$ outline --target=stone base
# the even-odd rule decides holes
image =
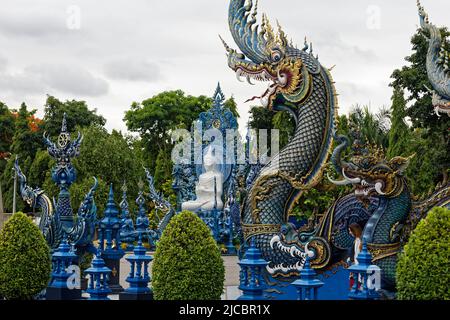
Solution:
[[[47,287],[46,292],[46,299],[49,300],[80,300],[82,297],[82,290],[80,289],[57,288],[53,287]]]
[[[123,300],[144,301],[148,301],[153,300],[153,292],[148,293],[144,294],[140,294],[124,292],[121,292],[119,295],[119,300]]]

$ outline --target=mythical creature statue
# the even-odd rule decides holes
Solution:
[[[94,194],[98,186],[98,180],[94,177],[94,185],[85,197],[78,210],[78,214],[74,216],[71,204],[69,189],[76,178],[76,171],[71,162],[71,159],[79,155],[79,151],[83,138],[79,132],[77,139],[71,141],[70,134],[67,130],[66,115],[64,114],[61,130],[57,143],[53,143],[44,133],[44,141],[47,146],[49,155],[56,160],[56,164],[52,170],[52,178],[60,189],[57,202],[53,205],[48,196],[39,188],[34,189],[27,185],[27,181],[26,177],[21,170],[16,158],[14,170],[17,172],[20,184],[20,192],[23,199],[34,209],[41,209],[39,226],[50,247],[54,250],[58,248],[62,239],[66,238],[72,246],[76,248],[78,254],[82,254],[87,251],[95,253],[95,249],[92,244],[95,235],[96,215],[96,207],[94,199]]]
[[[14,165],[14,169],[18,177],[19,183],[19,191],[23,200],[34,210],[40,210],[39,228],[50,247],[54,249],[58,248],[59,245],[62,238],[62,226],[59,219],[59,216],[54,214],[53,206],[49,198],[41,188],[34,188],[34,189],[27,184],[27,179],[25,175],[22,171],[19,165],[17,157]]]
[[[97,219],[97,214],[96,216],[97,209],[94,198],[94,194],[98,187],[98,179],[94,177],[94,183],[90,190],[86,195],[80,206],[74,222],[73,226],[68,233],[68,239],[69,243],[73,245],[77,248],[91,253],[95,253],[97,249],[93,245],[95,235]]]
[[[450,70],[449,66],[450,54],[445,48],[445,41],[442,37],[439,28],[432,24],[429,20],[428,14],[425,11],[418,0],[417,2],[419,10],[420,22],[421,27],[429,34],[429,45],[427,54],[426,65],[428,76],[434,90],[428,89],[434,97],[432,99],[436,114],[443,113],[450,115]]]
[[[75,246],[77,250],[88,251],[95,249],[92,245],[95,233],[96,213],[97,208],[93,197],[98,185],[98,180],[94,177],[94,185],[86,195],[79,208],[78,212],[70,229],[64,228],[59,214],[54,211],[54,207],[49,198],[42,189],[30,187],[27,183],[27,179],[16,160],[14,168],[18,175],[19,183],[19,190],[23,200],[35,210],[40,210],[40,216],[39,227],[51,249],[56,250],[59,246],[65,234],[71,245]]]
[[[231,48],[222,40],[227,51],[229,67],[236,72],[237,79],[246,78],[251,85],[253,80],[269,82],[268,88],[261,96],[252,98],[248,101],[259,99],[264,107],[276,111],[288,111],[296,122],[295,134],[284,149],[272,158],[268,165],[259,172],[249,191],[242,208],[242,229],[246,239],[254,238],[256,245],[261,249],[263,256],[269,263],[268,269],[272,275],[297,275],[303,263],[307,252],[312,256],[311,264],[316,266],[325,264],[329,253],[329,246],[323,238],[311,237],[304,242],[292,240],[289,250],[279,243],[283,232],[289,232],[288,216],[292,206],[304,190],[313,187],[320,179],[333,142],[333,132],[336,127],[337,101],[334,85],[330,72],[319,63],[318,57],[314,56],[312,45],[305,44],[304,49],[297,49],[288,39],[282,28],[278,25],[278,32],[274,31],[267,17],[263,15],[261,25],[257,25],[257,2],[250,0],[231,0],[229,7],[229,26],[232,35],[242,54]]]
[[[382,269],[382,289],[393,290],[395,286],[395,270],[397,255],[401,247],[400,239],[402,231],[411,209],[411,197],[403,174],[409,163],[410,158],[397,157],[387,160],[382,149],[371,146],[362,147],[358,145],[353,148],[354,152],[349,162],[342,160],[342,153],[349,144],[348,138],[340,135],[338,139],[341,143],[334,151],[331,159],[335,170],[341,174],[344,179],[337,181],[330,179],[335,185],[351,185],[355,188],[353,193],[338,200],[323,219],[317,234],[327,240],[331,246],[333,258],[331,262],[336,262],[343,258],[353,244],[353,238],[349,233],[349,226],[353,223],[359,223],[363,229],[363,239],[366,243],[373,256],[373,262]]]
[[[154,202],[156,211],[161,211],[164,215],[162,219],[158,223],[157,233],[161,236],[163,232],[169,223],[173,216],[175,216],[176,212],[168,200],[165,199],[162,193],[156,191],[154,184],[154,180],[148,169],[144,167],[149,187],[149,198]]]

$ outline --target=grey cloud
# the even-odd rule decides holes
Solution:
[[[19,97],[23,95],[38,94],[42,94],[48,87],[36,77],[31,76],[27,74],[23,73],[12,74],[2,73],[0,76],[0,86],[2,93],[9,92]]]
[[[65,93],[83,96],[101,96],[107,94],[109,90],[109,84],[103,79],[96,77],[86,70],[75,66],[43,64],[41,65],[35,65],[26,67],[21,73],[9,74],[0,74],[0,85],[3,90],[21,94],[28,94],[37,93],[44,94],[54,90]]]
[[[46,84],[51,88],[64,92],[84,96],[100,96],[108,93],[109,87],[108,83],[103,79],[96,77],[86,70],[75,66],[59,65],[55,65],[45,64],[47,65],[34,66],[27,68],[26,72],[34,73]]]
[[[60,33],[67,33],[68,30],[66,26],[64,11],[58,12],[53,11],[53,12],[23,9],[21,10],[3,10],[0,14],[0,34],[7,36],[20,36],[42,38],[43,36],[54,35]]]
[[[3,72],[5,70],[8,63],[7,59],[3,57],[0,54],[0,72]]]
[[[123,58],[122,59],[114,60],[107,63],[104,68],[105,74],[112,79],[132,81],[137,81],[156,82],[162,79],[162,74],[158,65],[155,63],[140,59],[135,59],[131,58],[127,59]]]
[[[359,59],[367,63],[375,63],[379,60],[377,54],[372,50],[368,50],[361,48],[357,45],[347,43],[342,37],[340,33],[330,31],[330,32],[321,34],[321,36],[313,43],[316,47],[320,47],[320,51],[324,52],[328,55],[332,55],[336,57],[336,59],[344,59],[350,57],[353,59]]]

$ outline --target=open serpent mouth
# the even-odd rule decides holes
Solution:
[[[375,192],[380,195],[386,195],[383,191],[384,186],[383,182],[379,181],[375,183],[371,183],[366,181],[367,180],[361,180],[360,184],[356,186],[355,191],[355,195],[358,196],[362,197],[366,197],[370,195],[374,192]]]
[[[381,180],[377,180],[374,182],[370,182],[364,179],[357,177],[350,177],[345,171],[345,169],[342,169],[342,175],[344,179],[340,181],[336,181],[332,179],[328,176],[329,181],[336,185],[355,185],[355,195],[361,197],[367,197],[375,192],[380,195],[384,195],[386,194],[383,190],[385,187],[385,183]]]
[[[308,253],[300,250],[296,244],[285,244],[281,239],[279,235],[275,235],[270,241],[270,245],[271,249],[276,249],[289,255],[293,258],[298,259],[297,263],[291,264],[283,264],[285,263],[276,264],[270,263],[267,267],[267,271],[271,274],[282,273],[287,274],[293,271],[300,271],[303,267],[305,263],[306,257]]]
[[[259,96],[255,96],[244,102],[246,103],[260,99],[259,100],[263,107],[269,107],[271,99],[276,95],[277,89],[285,86],[287,82],[287,77],[283,76],[281,73],[276,76],[272,75],[268,70],[264,69],[257,71],[250,71],[241,67],[236,70],[236,78],[241,82],[245,81],[241,78],[246,78],[247,82],[252,85],[254,85],[253,80],[261,82],[270,82],[267,89],[263,94]]]

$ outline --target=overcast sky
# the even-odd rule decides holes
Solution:
[[[2,0],[0,14],[0,100],[12,107],[18,107],[23,100],[31,107],[39,109],[38,115],[42,116],[46,94],[54,95],[62,100],[71,99],[84,100],[106,118],[108,129],[127,130],[122,117],[133,101],[141,101],[165,90],[181,89],[191,95],[212,95],[219,80],[226,95],[235,97],[241,114],[240,124],[245,126],[249,105],[242,103],[248,98],[262,93],[267,85],[254,87],[237,81],[233,72],[228,69],[224,49],[218,38],[220,33],[231,46],[235,47],[228,29],[227,18],[228,0],[222,0],[79,0]],[[274,23],[278,19],[288,35],[301,48],[305,36],[312,42],[322,64],[327,67],[336,66],[332,72],[339,95],[340,113],[347,113],[353,104],[370,104],[373,112],[383,105],[389,106],[392,92],[388,85],[392,71],[405,63],[403,58],[411,53],[410,39],[419,24],[415,0],[275,0],[259,0],[260,12],[266,12]],[[450,26],[448,15],[450,11],[450,0],[422,0],[432,22],[440,26]]]

